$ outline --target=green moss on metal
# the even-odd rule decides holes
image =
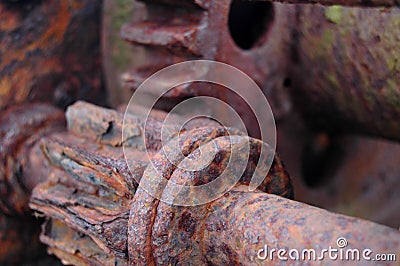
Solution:
[[[131,48],[129,44],[121,40],[119,35],[121,26],[131,20],[132,10],[133,5],[131,0],[115,0],[113,9],[109,11],[111,20],[110,24],[113,31],[113,35],[111,38],[111,42],[112,52],[111,50],[113,64],[120,69],[125,69],[129,66],[130,62],[129,60]]]
[[[330,73],[326,73],[325,75],[330,84],[330,86],[331,84],[333,88],[337,89],[341,86],[340,85],[334,74]]]
[[[342,19],[343,8],[344,7],[335,5],[333,6],[327,7],[325,10],[325,16],[327,20],[335,24],[340,24]]]
[[[302,8],[300,30],[299,49],[303,64],[299,68],[303,69],[303,75],[307,75],[311,78],[305,80],[304,92],[321,104],[319,108],[338,116],[337,121],[344,120],[353,124],[357,129],[365,132],[398,139],[398,134],[400,127],[399,119],[390,119],[400,115],[400,9],[386,8],[381,10],[375,9],[343,7],[334,6],[325,8],[318,6],[307,6]],[[381,121],[382,115],[386,121]],[[313,96],[310,92],[317,92]],[[315,24],[316,19],[321,21]]]
[[[332,31],[328,29],[325,29],[322,36],[323,44],[324,42],[325,46],[331,48],[333,43],[334,37],[334,35]]]
[[[113,10],[112,25],[113,29],[119,31],[120,27],[125,23],[129,21],[132,13],[132,1],[130,0],[115,0],[115,6]]]
[[[357,17],[356,10],[351,8],[342,8],[341,13],[341,17],[340,22],[338,22],[336,26],[339,33],[343,38],[349,37],[357,22]]]
[[[388,103],[397,108],[400,108],[400,88],[397,83],[394,79],[388,79],[386,85],[387,90],[388,94]]]
[[[338,81],[336,76],[334,73],[330,72],[325,72],[323,77],[327,80],[328,86],[332,92],[331,93],[336,97],[332,97],[333,100],[334,98],[336,108],[341,111],[345,112],[347,110],[346,97],[339,81]]]
[[[394,56],[389,56],[387,60],[387,63],[389,71],[391,72],[395,71],[398,67],[397,67],[400,63],[396,57]]]
[[[391,20],[392,25],[395,27],[400,27],[400,15],[398,16],[393,16]]]
[[[325,29],[322,34],[320,38],[320,40],[318,44],[317,49],[315,52],[317,56],[321,58],[325,58],[330,55],[333,47],[334,35],[333,31],[329,29]]]

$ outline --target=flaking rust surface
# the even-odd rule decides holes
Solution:
[[[171,264],[216,265],[258,265],[257,251],[266,244],[271,248],[291,247],[300,249],[306,246],[333,246],[339,236],[344,236],[354,248],[371,248],[377,251],[398,253],[400,248],[400,232],[374,223],[329,212],[284,198],[292,196],[290,180],[277,156],[264,185],[252,192],[248,191],[245,174],[240,184],[219,198],[206,204],[191,207],[177,206],[164,203],[147,194],[126,172],[126,165],[118,163],[123,157],[120,144],[114,145],[106,139],[101,139],[90,133],[91,139],[80,135],[86,129],[72,126],[76,119],[88,120],[95,113],[91,129],[97,123],[110,120],[111,114],[118,120],[118,114],[82,102],[69,108],[70,115],[74,108],[84,110],[81,117],[69,118],[69,128],[74,130],[67,133],[56,133],[42,141],[42,148],[53,167],[48,181],[39,185],[34,189],[30,204],[33,209],[42,213],[50,219],[43,227],[41,240],[49,246],[49,251],[68,263],[74,263],[78,265],[97,264],[100,259],[103,264],[110,265],[117,263],[133,265],[143,264],[152,265]],[[213,162],[201,175],[175,168],[162,159],[166,154],[155,145],[150,158],[164,177],[175,183],[197,185],[209,181],[225,164],[225,158],[231,151],[226,145],[225,131],[214,127],[185,129],[179,139],[186,155],[172,159],[181,164],[187,158],[193,156],[197,146],[201,143],[207,144],[213,138],[220,148]],[[129,146],[124,148],[133,150],[131,158],[138,166],[139,176],[147,175],[149,161],[143,160],[143,153],[137,152],[138,146]],[[249,154],[258,152],[256,139]],[[110,154],[115,159],[107,162],[108,170],[103,163]],[[233,137],[239,142],[246,137],[239,134]],[[116,131],[121,123],[113,120]],[[251,172],[254,166],[250,163],[246,171]],[[136,117],[134,121],[139,121],[144,118]],[[263,191],[282,195],[277,196]]]
[[[55,255],[60,258],[63,262],[75,265],[127,265],[126,261],[120,258],[111,255],[105,252],[88,236],[72,229],[60,220],[50,219],[42,225],[43,232],[40,238],[42,242],[48,245],[48,252]]]
[[[67,112],[67,118],[70,134],[64,133],[53,134],[41,141],[41,147],[46,157],[53,167],[47,182],[39,184],[34,190],[30,206],[48,216],[61,221],[68,227],[88,236],[106,253],[126,261],[130,258],[131,264],[138,259],[145,263],[149,258],[134,257],[132,249],[140,244],[131,239],[132,233],[127,234],[132,225],[138,230],[139,238],[147,239],[151,234],[152,222],[158,201],[147,194],[136,191],[137,183],[149,161],[145,160],[144,147],[136,146],[127,146],[129,157],[134,163],[137,180],[129,174],[123,156],[121,143],[117,143],[107,138],[97,138],[98,134],[90,134],[86,135],[88,128],[78,126],[81,122],[93,118],[91,123],[83,123],[101,135],[104,129],[101,125],[106,121],[114,124],[113,130],[120,131],[122,114],[116,112],[80,102],[69,108]],[[192,128],[183,129],[180,139],[183,148],[188,155],[202,143],[226,134],[226,130],[222,128],[204,127],[197,128],[195,123]],[[276,157],[272,173],[262,187],[266,191],[274,192],[292,197],[292,190],[289,177],[282,167],[282,163]],[[45,243],[50,243],[50,250],[58,256],[67,258],[72,253],[61,244],[56,244],[45,237],[46,230],[41,237]],[[149,160],[159,160],[163,165],[163,154],[156,143],[152,142],[154,151]],[[135,206],[141,206],[140,202],[152,202],[152,206],[148,212],[146,207],[140,208],[140,212],[134,213]],[[143,125],[142,118],[132,116],[131,118],[139,128],[142,135]],[[159,169],[168,179],[174,169],[166,164],[164,169]],[[150,242],[144,241],[143,251],[148,250]],[[158,127],[159,121],[155,120],[148,125]],[[257,153],[259,148],[255,143],[253,152]],[[80,116],[73,115],[78,110],[82,111]],[[194,181],[203,182],[200,175]],[[249,164],[248,171],[253,171],[253,165]],[[228,150],[221,150],[222,154],[229,154]],[[275,179],[282,179],[282,182],[274,182]],[[248,182],[245,176],[242,182]],[[259,158],[254,154],[254,161]],[[141,225],[148,229],[143,230]]]
[[[398,254],[400,250],[400,234],[397,230],[367,221],[334,213],[274,195],[258,192],[260,191],[249,192],[246,187],[239,186],[214,203],[205,222],[205,229],[203,239],[203,248],[208,264],[215,265],[258,265],[263,262],[272,265],[281,265],[283,261],[279,261],[275,255],[275,260],[267,260],[259,261],[256,252],[267,245],[269,250],[282,248],[302,250],[306,247],[337,247],[336,240],[340,237],[346,238],[350,247],[359,249],[370,248],[377,251]],[[337,261],[327,259],[323,261],[323,265],[337,265]],[[359,265],[360,261],[349,261],[349,265]]]

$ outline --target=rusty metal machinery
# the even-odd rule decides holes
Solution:
[[[31,201],[31,207],[52,218],[43,225],[41,240],[49,246],[49,252],[58,256],[63,262],[78,265],[101,265],[149,263],[186,263],[189,256],[193,262],[219,265],[223,263],[252,263],[259,245],[265,243],[290,243],[299,248],[308,243],[314,245],[328,245],[332,238],[344,235],[355,242],[360,248],[368,243],[369,247],[384,252],[398,252],[400,233],[396,230],[353,218],[333,214],[317,208],[270,195],[260,190],[250,194],[241,184],[220,199],[209,204],[191,208],[173,206],[160,202],[154,211],[139,212],[148,208],[146,202],[152,198],[139,190],[128,170],[122,153],[120,140],[122,113],[97,107],[82,102],[69,107],[67,114],[68,133],[48,130],[48,136],[40,141],[40,146],[48,160],[33,160],[37,170],[49,161],[48,173],[42,174],[49,179],[44,182],[30,178],[31,185],[26,187],[35,187]],[[262,189],[268,192],[291,197],[291,184],[278,158]],[[223,131],[219,131],[213,124],[205,128],[195,129],[186,128],[188,141],[192,142],[219,132],[223,139]],[[130,153],[138,160],[136,172],[140,176],[146,166],[142,148],[135,146]],[[150,235],[155,240],[160,237],[160,241],[143,242],[142,246],[138,246],[138,239],[147,239]],[[154,131],[151,137],[159,132],[160,122],[152,120]],[[131,122],[142,126],[141,117],[132,117]],[[151,143],[155,146],[147,147],[156,151],[160,148],[155,141]],[[22,163],[22,173],[31,173],[26,166]],[[9,208],[16,204],[3,197]],[[36,153],[31,151],[26,155],[30,158],[35,158]],[[239,245],[246,246],[246,250],[240,247],[235,239],[242,239]],[[204,242],[203,250],[197,245],[198,241]],[[150,223],[145,219],[149,215],[155,223]],[[291,230],[304,232],[300,234],[291,234]],[[177,174],[175,178],[179,178],[185,175]],[[197,253],[191,257],[191,251]],[[110,124],[114,125],[110,130]],[[182,235],[176,233],[182,231]],[[166,232],[168,237],[165,241]]]
[[[47,250],[65,264],[82,265],[160,265],[168,264],[217,265],[248,265],[264,263],[257,258],[257,251],[266,244],[271,248],[329,247],[338,237],[345,237],[355,249],[371,248],[377,252],[400,254],[400,234],[398,230],[360,219],[333,213],[300,202],[308,203],[349,215],[363,218],[399,228],[399,173],[400,143],[371,139],[370,135],[399,142],[400,119],[400,8],[397,0],[315,0],[250,1],[232,0],[145,0],[139,2],[124,0],[106,0],[103,18],[103,58],[108,86],[108,99],[103,89],[100,50],[100,18],[102,1],[0,1],[0,241],[0,264],[13,265],[24,262],[54,265],[53,258],[43,258],[44,248],[38,240],[47,245]],[[239,183],[222,197],[203,205],[188,207],[170,205],[146,193],[138,183],[150,163],[156,162],[164,177],[179,184],[199,185],[212,181],[224,168],[230,149],[226,139],[227,132],[212,120],[200,119],[181,128],[170,127],[170,136],[180,136],[185,157],[195,156],[198,146],[213,141],[219,145],[218,154],[211,165],[202,172],[193,173],[172,167],[160,149],[160,129],[167,110],[184,99],[206,94],[221,99],[237,110],[253,137],[249,163]],[[269,99],[277,121],[278,149],[287,166],[276,156],[265,180],[255,192],[246,190],[261,145],[252,113],[239,97],[216,85],[193,83],[176,87],[164,96],[150,118],[148,135],[142,135],[144,118],[138,114],[128,114],[128,124],[136,129],[129,138],[146,138],[152,140],[143,145],[137,140],[127,150],[135,162],[134,169],[129,170],[122,151],[122,113],[82,102],[72,103],[79,99],[85,99],[100,105],[111,103],[116,107],[127,100],[145,78],[165,66],[191,59],[205,59],[221,61],[237,67],[251,76]],[[117,31],[126,43],[114,43]],[[235,132],[238,141],[243,138],[242,132]],[[293,201],[293,186],[299,202]],[[300,3],[316,3],[326,5],[304,5]],[[65,114],[56,107],[68,108]],[[150,159],[144,152],[150,150]]]
[[[216,201],[194,207],[180,207],[158,201],[139,187],[129,172],[123,158],[120,137],[123,114],[83,103],[77,103],[67,110],[68,133],[55,133],[42,141],[42,148],[53,168],[48,181],[40,184],[33,190],[30,207],[52,218],[43,225],[41,240],[50,246],[49,251],[60,257],[63,261],[80,265],[90,264],[153,265],[176,264],[249,265],[257,262],[257,251],[260,245],[276,243],[272,248],[290,244],[299,248],[305,245],[329,245],[332,239],[344,235],[360,248],[368,243],[371,248],[385,252],[398,252],[400,247],[400,231],[369,222],[332,213],[283,198],[293,196],[290,180],[279,159],[275,157],[273,166],[264,182],[257,191],[250,193],[246,188],[246,175],[251,176],[252,166],[243,174],[242,183]],[[191,153],[198,146],[194,143],[203,143],[214,139],[223,144],[225,132],[214,125],[199,128],[197,124],[192,124],[193,128],[187,128],[175,134],[182,134],[182,150]],[[152,160],[160,161],[160,169],[174,182],[187,182],[190,175],[185,175],[184,171],[172,171],[157,143],[153,141],[147,148],[155,152]],[[219,158],[212,167],[188,180],[196,185],[206,182],[225,167]],[[141,175],[147,166],[143,148],[132,146],[129,151],[130,157],[137,161],[136,174]],[[160,124],[157,120],[150,120],[150,127],[156,135]],[[133,116],[128,120],[140,126],[142,118]],[[116,126],[108,131],[109,122]],[[221,154],[229,156],[226,149]]]
[[[132,21],[124,24],[121,29],[121,38],[128,42],[145,48],[142,52],[145,59],[141,64],[137,63],[122,75],[122,81],[126,90],[133,91],[151,74],[170,64],[193,59],[204,59],[221,61],[232,65],[249,74],[258,84],[270,99],[276,99],[271,102],[277,120],[287,110],[289,102],[287,91],[284,86],[288,65],[287,55],[290,51],[291,30],[295,22],[290,18],[294,16],[294,8],[279,4],[274,4],[267,2],[251,2],[246,4],[242,1],[208,1],[142,1],[146,8],[138,7],[134,12]],[[253,136],[259,136],[254,123],[255,119],[250,110],[240,97],[221,87],[213,84],[188,83],[175,88],[164,95],[165,110],[169,108],[170,103],[174,104],[185,98],[202,95],[217,97],[235,107]]]
[[[132,57],[139,55],[136,65],[120,76],[128,89],[134,90],[143,79],[142,73],[151,74],[165,64],[196,58],[222,60],[242,69],[256,80],[268,97],[278,123],[278,134],[286,140],[278,143],[278,151],[285,155],[288,168],[302,192],[298,194],[300,200],[328,208],[371,219],[395,226],[398,218],[389,211],[382,215],[382,208],[395,209],[399,207],[395,189],[398,178],[397,160],[399,149],[399,144],[369,138],[344,135],[350,133],[355,133],[395,140],[400,136],[398,128],[398,106],[396,99],[399,93],[399,76],[397,53],[399,47],[397,18],[400,14],[395,2],[316,1],[323,4],[342,4],[346,6],[283,5],[275,3],[261,7],[247,1],[232,1],[222,6],[215,6],[212,10],[218,9],[221,19],[214,22],[208,15],[209,9],[200,10],[203,18],[200,23],[218,25],[215,36],[223,36],[222,42],[214,42],[201,34],[187,40],[184,34],[174,31],[175,19],[166,19],[159,28],[150,27],[157,21],[156,10],[176,8],[181,2],[161,1],[153,2],[142,1],[144,5],[134,7],[132,21],[121,28],[121,36],[134,45],[135,52]],[[186,97],[205,93],[218,97],[237,107],[243,104],[221,88],[205,86],[199,89],[195,85],[177,88],[164,97],[169,100],[179,101],[181,96]],[[180,48],[183,44],[177,41],[182,39],[189,43],[208,42],[212,51],[235,50],[226,57],[223,52],[212,55],[205,52],[194,58]],[[236,26],[241,23],[247,25],[255,22],[254,28],[258,29],[256,21],[267,21],[270,27],[262,28],[254,45],[243,46],[235,31],[248,40],[254,40],[251,32]],[[263,60],[270,60],[267,68],[263,68],[263,73],[251,70],[258,61],[249,62],[240,59],[249,56],[257,57],[260,50],[264,53]],[[318,145],[318,135],[325,135],[330,145],[323,144],[319,152],[310,147]],[[343,188],[340,184],[350,179],[354,180],[354,175],[359,177],[358,181],[346,188],[347,192],[341,193]],[[306,188],[309,183],[324,184],[319,190]],[[372,156],[374,165],[367,164],[370,159],[362,159],[364,151]],[[173,34],[174,38],[168,38],[155,31],[163,31]],[[252,128],[253,116],[242,117]],[[254,11],[254,7],[271,11],[260,14]],[[159,39],[146,39],[150,31]],[[359,202],[360,205],[346,207],[350,201]],[[385,195],[378,203],[373,195]],[[284,23],[292,29],[288,31],[280,28]],[[243,16],[235,16],[237,9],[241,10]],[[350,161],[357,163],[358,168],[354,169]],[[369,5],[381,8],[361,8]],[[183,19],[179,13],[172,17]],[[270,48],[279,46],[279,52]],[[366,206],[372,210],[361,211]],[[192,25],[195,32],[202,32]],[[248,17],[258,18],[254,22]],[[360,21],[371,21],[368,25]],[[383,183],[374,187],[372,183]],[[211,7],[213,1],[206,1]],[[355,158],[349,154],[359,154]],[[175,48],[180,51],[176,56]],[[162,44],[162,40],[171,42]],[[184,6],[184,11],[191,8]],[[346,157],[346,161],[339,158]]]
[[[398,52],[400,43],[399,38],[399,10],[395,2],[378,2],[370,1],[363,3],[349,1],[329,3],[353,5],[357,7],[305,5],[284,5],[277,3],[234,0],[236,1],[187,1],[188,5],[183,5],[181,1],[142,1],[146,6],[137,8],[142,15],[134,14],[132,21],[121,28],[121,37],[128,42],[145,47],[143,63],[134,67],[122,75],[126,87],[134,91],[144,79],[166,65],[190,59],[205,59],[222,61],[237,67],[249,74],[260,86],[271,102],[277,120],[289,113],[292,103],[303,112],[307,122],[320,129],[337,132],[366,134],[398,140],[400,133],[398,120],[399,114],[399,63]],[[178,100],[182,98],[206,94],[223,99],[239,109],[244,105],[239,99],[218,87],[209,85],[187,84],[174,89],[166,94],[165,98]],[[250,128],[254,127],[254,117],[248,116],[249,110],[245,109],[240,113]],[[362,8],[358,6],[371,4],[381,8]],[[287,94],[291,94],[292,101]]]

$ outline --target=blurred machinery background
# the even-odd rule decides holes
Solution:
[[[0,0],[0,154],[1,158],[0,185],[0,261],[9,264],[26,262],[53,265],[57,260],[44,256],[46,249],[39,243],[40,223],[28,208],[29,197],[33,188],[50,174],[51,167],[40,151],[40,141],[44,136],[65,130],[63,110],[79,99],[117,109],[126,104],[134,91],[147,77],[164,67],[174,63],[195,59],[218,60],[239,68],[255,80],[269,100],[276,119],[278,135],[277,151],[292,179],[296,200],[342,214],[361,218],[396,228],[400,226],[400,41],[400,10],[398,2],[386,0],[322,0],[312,4],[294,0],[290,3],[238,0],[146,0],[62,1],[50,0],[14,1]],[[216,85],[194,83],[177,87],[165,94],[157,108],[167,111],[182,100],[199,95],[209,95],[223,100],[238,110],[253,137],[258,137],[253,115],[239,97]],[[34,166],[42,164],[41,170]]]

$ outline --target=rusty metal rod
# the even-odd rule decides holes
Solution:
[[[337,238],[345,238],[348,243],[347,249],[359,249],[361,253],[366,248],[373,250],[374,254],[381,253],[400,254],[400,231],[391,228],[367,221],[334,213],[321,209],[274,195],[258,192],[249,193],[246,187],[242,186],[232,190],[227,196],[216,201],[210,210],[205,222],[203,241],[203,248],[207,261],[214,265],[259,265],[260,261],[257,257],[258,251],[261,256],[261,261],[270,265],[282,265],[282,263],[295,263],[295,260],[280,261],[275,253],[272,261],[268,256],[264,261],[263,258],[266,254],[265,245],[269,251],[284,248],[288,253],[290,249],[316,249],[318,257],[322,249],[331,247],[341,250],[337,245]],[[325,265],[337,265],[340,260],[330,260],[326,254],[325,259],[319,262]],[[360,261],[349,261],[353,265],[359,265]],[[366,261],[361,260],[361,264],[366,263]]]
[[[299,10],[293,43],[293,63],[290,69],[292,81],[291,91],[293,100],[309,123],[316,128],[322,128],[333,132],[346,133],[360,133],[400,141],[400,133],[400,60],[400,8],[377,9],[338,7],[309,6],[302,6]],[[318,21],[318,31],[315,31],[315,25],[310,21]]]
[[[149,162],[145,153],[145,149],[155,154],[150,159],[158,160],[165,165],[166,173],[173,170],[165,158],[160,158],[157,152],[160,148],[160,121],[150,119],[147,124],[150,127],[145,136],[151,140],[144,143],[143,118],[128,115],[127,121],[130,134],[126,135],[126,140],[121,142],[122,113],[94,106],[86,103],[79,102],[67,109],[67,117],[69,133],[56,134],[42,142],[42,149],[53,166],[53,170],[49,175],[49,181],[39,185],[35,188],[31,200],[31,207],[44,213],[54,218],[66,220],[67,225],[78,231],[86,228],[83,233],[88,234],[97,241],[103,243],[102,247],[112,251],[114,255],[122,256],[126,255],[126,243],[115,240],[116,235],[121,235],[121,230],[126,232],[126,223],[129,216],[129,206],[134,193],[138,199],[141,194],[136,192],[137,182]],[[197,147],[197,142],[207,142],[216,137],[226,135],[225,129],[213,126],[199,127],[205,122],[199,121],[191,125],[194,128],[183,128],[180,133],[184,134],[183,148],[188,154]],[[279,159],[275,157],[272,169],[260,188],[266,191],[290,197],[293,195],[290,180]],[[121,146],[124,141],[130,160],[134,161],[133,178],[130,174],[123,155]],[[252,162],[258,160],[257,151],[260,141],[255,140],[250,154]],[[242,183],[248,183],[254,165],[248,164],[247,175],[243,175]],[[171,130],[171,137],[179,132],[172,126],[166,130]],[[142,217],[151,217],[155,212],[149,211]],[[147,195],[143,195],[142,200],[153,200]],[[111,230],[111,234],[104,234],[104,230]],[[144,225],[149,224],[146,219],[142,219]]]
[[[41,240],[50,245],[50,250],[65,261],[75,261],[76,265],[89,260],[99,261],[99,257],[83,257],[82,254],[93,256],[93,252],[75,252],[83,249],[82,241],[70,237],[77,234],[88,236],[85,241],[99,247],[104,252],[100,255],[108,259],[103,262],[111,265],[116,262],[133,265],[144,263],[149,265],[172,264],[180,263],[197,265],[208,264],[216,265],[257,264],[257,251],[267,245],[271,248],[290,248],[335,247],[335,242],[338,237],[345,237],[352,248],[368,248],[378,253],[398,253],[400,246],[400,232],[396,230],[370,222],[333,213],[260,191],[249,192],[246,186],[239,185],[219,199],[206,204],[192,207],[175,206],[157,200],[135,185],[131,176],[127,173],[120,144],[104,137],[104,132],[112,136],[121,130],[117,118],[121,119],[121,114],[79,102],[67,112],[70,134],[56,134],[42,142],[42,148],[54,168],[48,181],[39,185],[34,189],[30,205],[34,209],[53,219],[42,233]],[[264,190],[282,195],[290,196],[286,190],[290,188],[281,164],[275,159],[275,165],[268,175]],[[194,176],[182,170],[172,170],[165,161],[160,170],[176,183],[197,184],[210,180],[207,175]],[[144,153],[132,146],[132,157],[138,160],[138,175],[142,174],[147,163],[139,163]],[[196,137],[196,129],[191,129],[186,132],[192,144],[186,142],[187,147],[193,147],[193,141],[200,140],[207,134],[199,133]],[[156,144],[156,149],[153,158],[162,163],[163,155]],[[84,125],[103,134],[84,134],[89,130],[85,127],[76,125]],[[114,123],[112,128],[97,126],[99,122],[108,125],[104,121]],[[223,137],[217,137],[216,140],[222,141]],[[80,111],[80,116],[73,116]]]
[[[297,249],[300,253],[304,249],[315,249],[319,258],[322,248],[340,250],[336,242],[342,236],[348,243],[347,249],[358,249],[361,255],[364,249],[371,249],[373,254],[382,253],[398,255],[400,250],[400,232],[394,229],[363,220],[333,213],[311,206],[259,191],[249,193],[246,186],[240,186],[235,188],[225,196],[208,205],[191,208],[187,207],[163,206],[170,210],[158,209],[154,224],[152,224],[150,234],[152,241],[151,250],[151,257],[143,260],[129,254],[129,258],[119,256],[107,255],[107,265],[112,265],[117,261],[132,265],[142,262],[149,264],[161,265],[181,263],[193,265],[256,265],[262,261],[266,251],[266,245],[268,250],[291,249]],[[74,251],[85,250],[78,241],[85,241],[97,246],[88,239],[77,238],[71,242],[56,238],[49,243],[53,250],[66,251],[66,257],[75,255],[67,253],[71,249],[66,249],[66,245],[72,246]],[[60,228],[51,228],[53,237],[68,229],[61,222],[57,222]],[[271,261],[269,253],[265,261],[273,265],[282,263],[275,254]],[[113,229],[112,233],[123,232],[127,221],[123,220],[118,227]],[[337,261],[330,261],[327,253],[322,263],[326,265],[336,265]],[[360,261],[354,261],[349,264],[357,265]],[[126,239],[127,235],[119,235],[120,238]],[[130,219],[139,213],[131,213]],[[137,245],[127,238],[128,243]],[[49,235],[49,229],[43,232]],[[82,233],[83,228],[77,230]]]
[[[394,229],[363,220],[333,213],[311,206],[259,191],[249,193],[246,186],[238,186],[223,197],[208,205],[191,208],[166,205],[157,210],[157,216],[151,230],[152,243],[151,248],[151,259],[145,260],[146,265],[152,262],[157,265],[182,263],[192,265],[258,265],[263,262],[273,265],[281,265],[282,261],[277,258],[276,252],[280,249],[298,249],[301,255],[302,249],[315,249],[319,258],[322,248],[341,250],[337,245],[337,239],[344,237],[348,243],[347,249],[358,249],[361,257],[364,249],[371,249],[373,254],[382,253],[398,255],[400,250],[400,232]],[[93,265],[113,265],[117,261],[123,265],[137,265],[139,258],[133,256],[129,258],[108,254],[103,250],[89,237],[78,233],[59,220],[50,220],[43,231],[41,239],[50,246],[50,250],[66,261],[77,258],[75,254],[86,254],[77,261],[76,265],[81,265],[78,261],[98,261]],[[320,262],[326,265],[337,265],[338,260],[330,261],[327,253],[325,259]],[[269,255],[265,258],[267,250],[276,250],[272,260]],[[126,223],[121,223],[118,229],[122,231]],[[357,265],[360,261],[350,261],[350,264]],[[138,214],[132,213],[129,219]]]

